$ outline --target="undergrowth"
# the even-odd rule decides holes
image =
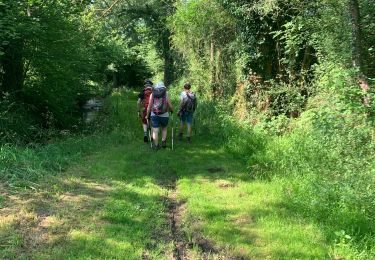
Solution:
[[[331,248],[332,257],[344,257],[350,259],[369,259],[375,257],[375,140],[374,122],[364,113],[347,109],[342,101],[338,100],[333,96],[326,96],[322,95],[310,100],[309,108],[298,119],[291,119],[282,115],[267,121],[263,121],[254,126],[247,120],[240,121],[233,116],[230,110],[222,108],[220,104],[216,104],[211,101],[200,104],[197,114],[200,133],[208,134],[224,146],[226,150],[235,156],[243,159],[247,164],[249,175],[255,178],[283,183],[283,193],[279,195],[284,202],[290,213],[316,223],[321,227]]]
[[[122,93],[115,92],[108,99],[104,108],[99,114],[97,119],[77,133],[67,132],[61,133],[43,134],[45,142],[35,142],[29,141],[28,143],[10,142],[2,144],[0,148],[0,181],[5,185],[12,187],[19,187],[36,188],[38,180],[47,174],[57,174],[65,170],[70,166],[78,162],[91,153],[104,148],[107,144],[118,144],[128,138],[128,133],[118,130],[118,123],[114,121],[112,116],[108,116],[109,113],[116,113],[116,100],[126,98]],[[127,91],[124,95],[131,95]]]
[[[242,160],[252,178],[282,184],[282,191],[279,195],[289,214],[294,215],[316,224],[321,228],[330,247],[332,257],[344,257],[350,259],[370,259],[375,257],[375,139],[374,124],[366,114],[347,110],[334,100],[320,96],[310,100],[310,106],[298,119],[276,118],[254,126],[246,120],[239,121],[232,116],[231,110],[218,102],[200,100],[195,119],[196,132],[202,139],[209,138],[225,147],[227,152]],[[38,179],[47,174],[58,174],[72,164],[80,161],[87,155],[106,146],[124,143],[135,138],[133,132],[126,132],[132,122],[122,115],[121,120],[104,122],[100,118],[102,129],[87,136],[70,136],[58,141],[48,144],[24,147],[7,144],[1,147],[0,180],[8,186],[27,187],[34,188]],[[111,104],[117,104],[116,100],[125,96],[135,99],[133,92],[113,93]],[[106,108],[103,113],[118,113],[115,106]]]

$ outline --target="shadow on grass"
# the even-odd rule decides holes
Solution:
[[[216,204],[216,206],[207,206],[212,202],[199,207],[199,212],[194,212],[192,217],[188,221],[188,226],[194,231],[189,235],[194,239],[195,236],[200,236],[203,234],[208,237],[214,238],[214,243],[219,247],[228,249],[234,259],[320,259],[329,258],[324,237],[318,228],[298,216],[292,214],[280,203],[267,204],[268,210],[261,207],[250,207],[247,211],[242,208],[237,208],[230,210],[222,210],[225,206]]]
[[[90,156],[82,159],[79,165],[72,167],[58,176],[49,176],[39,183],[35,191],[20,192],[14,196],[7,196],[3,204],[7,205],[7,213],[0,212],[0,218],[7,223],[0,227],[0,233],[6,237],[14,235],[11,244],[5,246],[9,251],[4,257],[15,255],[26,258],[120,258],[138,258],[145,254],[156,259],[164,257],[169,248],[170,229],[167,222],[165,200],[168,190],[175,189],[179,178],[194,178],[203,176],[213,180],[219,178],[234,178],[228,165],[234,162],[212,144],[208,144],[202,139],[196,139],[194,145],[176,144],[176,150],[152,151],[144,144],[133,139],[138,131],[134,128],[139,125],[138,118],[129,116],[136,102],[120,103],[117,119],[113,118],[114,132],[113,137],[102,140],[99,145],[93,144],[99,150],[90,152]],[[209,168],[217,167],[219,160],[225,170],[216,174],[208,171]],[[66,159],[63,152],[58,150],[55,157]],[[74,151],[74,156],[80,155],[80,145],[78,151]],[[115,137],[124,139],[115,141]]]
[[[132,189],[132,184],[125,184],[113,179],[103,179],[80,177],[76,171],[74,175],[66,174],[49,182],[38,191],[33,193],[28,192],[7,198],[11,206],[6,216],[0,213],[0,220],[8,221],[7,225],[0,225],[0,233],[10,241],[18,238],[18,244],[7,245],[8,253],[2,257],[14,255],[27,258],[44,258],[52,256],[56,259],[77,258],[125,258],[129,259],[138,258],[145,253],[156,258],[163,254],[167,250],[167,246],[161,238],[167,237],[169,230],[164,211],[163,190],[153,186],[148,189]],[[12,239],[11,229],[17,236]],[[85,171],[83,175],[89,174]]]

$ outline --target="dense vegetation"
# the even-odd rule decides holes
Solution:
[[[343,257],[349,259],[375,259],[375,124],[374,88],[375,70],[375,4],[370,0],[258,1],[228,0],[154,1],[72,1],[23,1],[0,0],[0,131],[1,145],[0,180],[8,186],[34,187],[40,176],[62,171],[78,158],[114,138],[121,138],[117,131],[120,126],[109,119],[88,127],[97,129],[94,135],[82,121],[82,105],[91,98],[105,98],[117,87],[140,88],[144,78],[163,79],[176,96],[182,81],[190,81],[201,100],[196,119],[202,141],[208,139],[225,148],[236,160],[240,160],[250,179],[281,187],[278,197],[288,212],[318,226],[324,234],[324,243],[331,248],[331,257]],[[105,108],[101,118],[109,118],[113,103]],[[104,139],[100,131],[109,132],[115,130],[116,134]],[[129,127],[121,130],[132,132]]]
[[[49,128],[72,129],[81,117],[80,107],[91,97],[104,96],[114,87],[121,85],[138,85],[143,82],[142,78],[150,75],[150,71],[136,42],[128,37],[113,20],[105,20],[99,15],[104,11],[99,11],[97,6],[90,5],[90,1],[77,1],[73,4],[69,1],[30,1],[24,2],[5,0],[0,3],[0,23],[1,27],[0,40],[0,87],[2,95],[1,110],[1,125],[6,128],[1,134],[1,138],[14,142],[21,140],[27,142],[36,138],[40,133],[41,129]]]

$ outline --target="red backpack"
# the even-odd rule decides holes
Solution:
[[[143,91],[144,96],[143,105],[146,110],[147,110],[149,104],[151,93],[152,95],[153,91],[152,87],[146,87]]]

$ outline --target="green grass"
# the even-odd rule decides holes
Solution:
[[[293,191],[288,189],[289,177],[274,177],[267,180],[255,179],[257,168],[248,168],[243,158],[217,140],[201,133],[193,139],[193,144],[177,143],[174,152],[170,149],[155,152],[142,142],[142,131],[135,113],[135,94],[113,97],[122,99],[116,115],[111,116],[112,133],[87,138],[87,143],[93,145],[89,150],[72,149],[70,155],[66,154],[69,146],[76,147],[70,140],[50,158],[43,157],[47,165],[41,166],[37,163],[40,156],[23,159],[23,165],[30,163],[29,169],[34,169],[33,188],[23,189],[0,184],[0,258],[33,259],[142,259],[171,259],[175,250],[176,239],[185,245],[185,259],[324,259],[345,255],[346,242],[340,247],[334,247],[332,240],[328,240],[325,228],[320,223],[309,218],[301,211],[291,207],[287,198]],[[176,230],[172,229],[169,217],[171,202],[177,205]],[[65,161],[62,172],[48,166],[54,164],[53,158],[65,157],[70,159]],[[47,146],[45,152],[41,147],[38,153],[48,156],[51,146]],[[202,124],[201,129],[207,127]]]

